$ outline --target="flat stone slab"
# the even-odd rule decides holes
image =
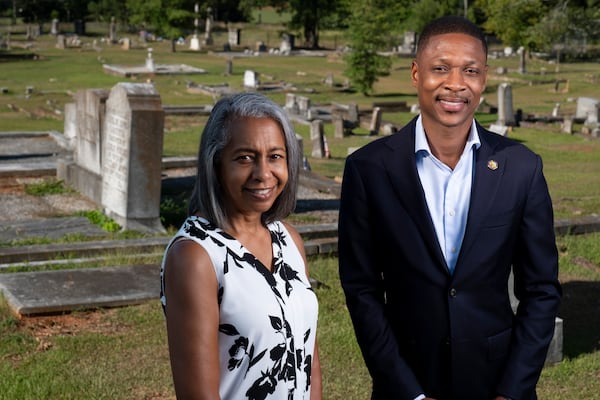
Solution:
[[[0,242],[9,242],[13,240],[21,240],[31,238],[41,238],[56,239],[61,238],[69,234],[76,234],[88,237],[96,237],[100,238],[108,235],[98,226],[93,224],[85,217],[64,217],[60,218],[38,219],[16,221],[5,221],[0,228]]]
[[[187,74],[204,74],[208,72],[206,70],[194,67],[184,64],[155,64],[155,68],[151,70],[144,65],[134,66],[114,65],[104,64],[103,67],[104,71],[110,74],[119,76],[128,77],[140,75],[164,75]]]
[[[160,267],[155,264],[116,267],[106,267],[96,268],[0,274],[0,290],[15,313],[24,316],[68,312],[85,309],[92,309],[102,307],[114,307],[141,303],[159,298],[160,285],[159,280]]]

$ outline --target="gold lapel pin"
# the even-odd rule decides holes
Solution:
[[[487,166],[489,169],[493,171],[497,169],[498,167],[498,163],[494,160],[489,160]]]

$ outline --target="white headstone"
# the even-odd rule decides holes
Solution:
[[[246,70],[244,74],[243,83],[244,87],[249,88],[256,88],[259,86],[259,82],[258,77],[256,72],[252,70]]]

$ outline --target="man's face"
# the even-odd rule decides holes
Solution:
[[[423,123],[426,130],[456,128],[461,135],[467,132],[480,101],[480,97],[485,87],[487,74],[486,56],[482,43],[477,39],[469,35],[458,33],[448,33],[431,37],[420,50],[411,68],[411,76],[413,84],[417,89]]]

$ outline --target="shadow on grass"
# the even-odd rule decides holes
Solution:
[[[563,319],[564,338],[563,347],[563,353],[565,357],[574,358],[583,353],[590,353],[600,350],[600,282],[578,281],[571,281],[563,284],[563,297],[559,313],[559,317]]]

